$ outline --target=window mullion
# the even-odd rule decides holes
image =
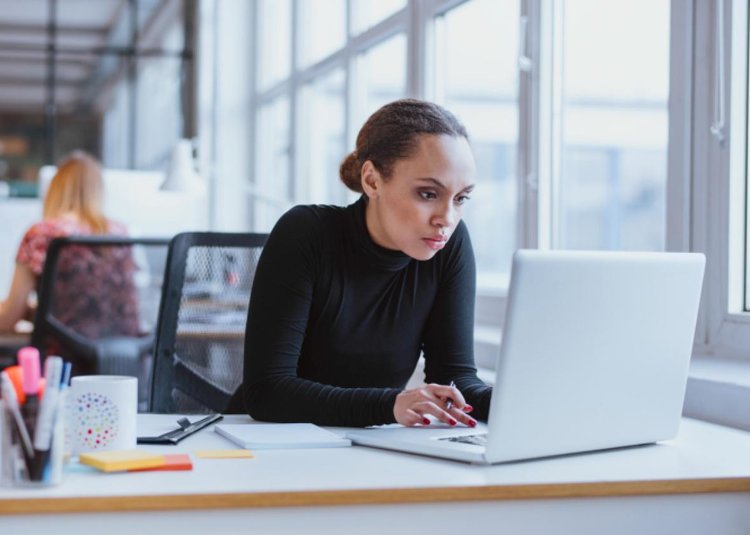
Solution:
[[[291,197],[292,204],[296,204],[304,187],[297,178],[303,175],[299,171],[297,143],[298,137],[298,111],[299,87],[300,83],[298,70],[299,60],[299,49],[301,28],[300,23],[303,19],[300,14],[301,0],[293,0],[292,12],[291,57],[290,83],[288,88],[289,110],[289,134],[288,145],[290,170],[287,195]]]
[[[680,0],[672,0],[671,5],[670,36],[670,75],[668,111],[669,125],[666,224],[666,251],[689,251],[691,247],[690,240],[691,198],[691,169],[690,162],[693,115],[692,111],[693,99],[693,78],[692,61],[694,17],[693,5]]]
[[[426,65],[425,57],[427,48],[427,28],[430,22],[426,14],[425,3],[419,0],[408,0],[407,62],[406,94],[411,97],[418,98],[425,98],[431,91],[427,84],[427,71],[431,66]]]
[[[517,239],[519,247],[536,248],[551,248],[555,242],[553,234],[555,215],[556,184],[559,178],[559,128],[560,92],[558,71],[560,67],[562,37],[558,3],[539,0],[523,0],[522,7],[520,24],[525,24],[525,40],[519,53],[531,59],[530,65],[522,68],[520,60],[519,95],[518,191],[518,232]]]
[[[535,247],[538,232],[536,215],[538,208],[538,187],[530,187],[539,181],[539,158],[537,141],[539,134],[538,111],[539,97],[540,61],[541,39],[538,3],[534,0],[522,0],[519,25],[524,27],[520,32],[518,71],[518,103],[519,109],[518,118],[519,122],[517,152],[517,181],[518,185],[516,242],[519,247]],[[521,57],[532,60],[522,67]]]

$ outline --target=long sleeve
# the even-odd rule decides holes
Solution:
[[[365,226],[365,199],[346,207],[310,206],[295,207],[281,218],[269,236],[255,275],[246,330],[245,349],[244,394],[248,414],[259,420],[287,422],[302,421],[325,425],[368,426],[395,422],[393,408],[396,397],[408,382],[421,352],[426,356],[428,381],[446,384],[454,380],[482,419],[488,411],[490,390],[477,379],[473,359],[474,260],[466,228],[461,223],[445,248],[428,261],[418,261],[398,251],[384,249],[373,242]]]
[[[321,261],[331,262],[321,244],[321,233],[325,233],[315,213],[303,207],[296,207],[283,216],[273,230],[265,247],[255,275],[246,330],[244,381],[246,407],[252,417],[261,420],[285,422],[304,421],[324,425],[364,426],[394,422],[392,407],[399,390],[394,388],[357,388],[333,386],[299,376],[300,358],[307,337],[313,299],[327,297],[314,295],[316,277],[321,277]]]

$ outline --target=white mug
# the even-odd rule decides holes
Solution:
[[[137,432],[136,427],[138,400],[137,378],[128,376],[100,375],[85,375],[72,378],[68,400],[70,444],[73,455],[95,451],[132,449],[136,447]]]

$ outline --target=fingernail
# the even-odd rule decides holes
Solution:
[[[457,421],[453,419],[450,419],[449,422],[450,425],[453,426],[457,425]]]
[[[469,413],[469,412],[473,411],[473,406],[466,404],[463,409],[465,413]]]
[[[422,418],[424,419],[422,421],[424,425],[428,425],[430,424],[430,420],[426,418]]]
[[[471,420],[469,423],[470,427],[476,427],[477,423],[475,420]]]

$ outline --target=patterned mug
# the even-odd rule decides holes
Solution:
[[[75,455],[95,451],[132,449],[136,447],[136,429],[138,394],[137,377],[104,375],[87,375],[72,378],[70,392],[67,400],[68,408],[68,428],[71,454]]]

